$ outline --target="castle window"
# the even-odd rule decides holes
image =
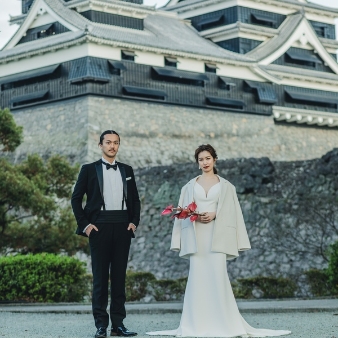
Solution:
[[[294,90],[290,89],[286,89],[285,92],[285,98],[287,102],[305,105],[310,105],[319,106],[332,109],[337,109],[338,107],[338,96],[336,97],[331,97],[326,95],[322,95],[318,93],[308,92],[301,92]]]
[[[183,84],[198,86],[203,87],[208,78],[206,75],[173,69],[154,67],[152,67],[151,75],[154,80]]]
[[[272,85],[267,83],[263,83],[245,80],[244,82],[245,86],[244,90],[248,92],[252,92],[256,94],[258,101],[258,103],[271,104],[275,104],[277,101],[276,93],[275,92]]]
[[[61,65],[57,64],[52,66],[44,67],[37,70],[33,70],[19,74],[17,74],[1,78],[0,82],[2,91],[4,90],[11,89],[28,85],[45,81],[47,81],[61,77]]]
[[[47,24],[42,26],[35,27],[27,30],[23,37],[22,37],[18,43],[19,44],[32,41],[39,39],[44,38],[58,34],[64,33],[69,31],[70,30],[58,22],[54,22],[54,23]]]
[[[313,21],[310,21],[311,24],[316,33],[319,37],[330,39],[335,39],[336,37],[335,29],[335,25],[333,25],[325,23]]]
[[[11,101],[11,105],[13,108],[21,106],[25,106],[41,102],[47,101],[49,96],[49,92],[48,90],[46,91],[41,91],[22,96],[16,97],[14,97]]]
[[[245,54],[249,52],[258,46],[263,42],[261,41],[254,40],[243,38],[234,38],[232,39],[216,42],[216,44],[225,49],[230,50],[237,53]]]
[[[147,88],[138,87],[130,86],[124,86],[122,90],[123,95],[136,97],[148,99],[161,100],[165,100],[166,96],[167,96],[165,92],[153,89]]]
[[[93,22],[99,23],[116,26],[133,29],[139,30],[143,30],[144,26],[143,19],[136,18],[132,17],[109,13],[91,10],[89,10],[84,12],[78,13],[80,14],[89,20]]]
[[[215,97],[206,97],[206,104],[208,105],[230,109],[239,110],[243,110],[245,106],[245,104],[243,101],[237,100],[227,99]]]
[[[127,68],[122,64],[124,63],[116,61],[108,60],[108,64],[109,68],[111,74],[115,75],[119,75],[121,74],[121,70],[126,70]]]
[[[210,15],[206,17],[199,21],[196,25],[197,30],[202,31],[208,29],[209,29],[220,26],[224,24],[225,24],[225,17],[223,13],[218,14]]]
[[[135,53],[131,51],[123,51],[122,50],[121,55],[122,60],[133,61],[135,61]]]
[[[231,80],[224,77],[218,77],[218,87],[221,89],[227,90],[229,91],[236,86],[236,84],[231,82]]]
[[[47,25],[41,29],[41,27],[37,33],[37,37],[38,39],[52,35],[55,35],[55,32],[53,30],[53,24],[49,24],[51,25]]]
[[[177,60],[176,58],[166,57],[165,58],[165,66],[169,67],[173,67],[176,68],[177,66],[178,61]]]
[[[253,13],[252,15],[251,13],[251,20],[252,24],[262,25],[265,26],[269,27],[274,28],[277,26],[277,20],[272,17],[272,14],[270,17],[269,15]]]
[[[131,3],[138,4],[142,5],[143,4],[143,0],[122,0],[122,1]]]
[[[212,73],[216,73],[216,72],[218,68],[215,64],[207,64],[206,62],[205,67],[205,72]]]
[[[69,72],[68,81],[73,84],[79,83],[87,81],[92,81],[102,83],[106,83],[110,81],[110,77],[109,70],[106,60],[95,58],[90,57],[86,57],[74,61]]]
[[[293,50],[288,50],[285,54],[285,62],[295,64],[304,65],[309,67],[316,68],[317,63],[318,64],[322,64],[322,62],[317,56],[312,54],[300,53]]]

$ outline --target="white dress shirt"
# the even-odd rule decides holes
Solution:
[[[123,184],[122,177],[118,166],[117,170],[111,169],[107,170],[106,165],[102,163],[103,175],[103,194],[105,206],[105,210],[122,210],[123,190]],[[117,162],[110,163],[103,158],[102,159],[103,162],[113,165]],[[125,202],[123,210],[127,209]]]

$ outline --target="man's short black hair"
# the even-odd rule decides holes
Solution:
[[[107,130],[105,131],[101,134],[99,144],[103,145],[102,144],[104,139],[104,135],[109,134],[114,134],[118,136],[119,140],[120,143],[120,137],[118,133],[116,131],[112,130]]]

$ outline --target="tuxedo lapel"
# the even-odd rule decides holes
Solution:
[[[102,165],[101,161],[97,161],[99,162],[96,162],[95,167],[99,184],[100,191],[102,199],[104,200],[103,191],[103,172]]]
[[[123,189],[125,198],[127,201],[127,187],[126,174],[124,166],[119,163],[117,163],[120,171],[123,183]]]

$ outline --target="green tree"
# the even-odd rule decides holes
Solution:
[[[55,253],[64,252],[72,254],[80,250],[86,250],[87,246],[85,239],[74,235],[76,224],[69,205],[72,185],[73,185],[78,171],[78,166],[71,166],[66,159],[58,155],[52,156],[45,162],[37,155],[29,155],[25,160],[19,164],[13,164],[4,157],[0,158],[1,169],[0,174],[0,249],[3,253],[10,252],[32,253],[47,252]],[[12,152],[22,143],[22,127],[17,126],[9,109],[0,110],[0,142],[2,152]]]
[[[329,251],[329,262],[327,272],[326,270],[329,281],[330,285],[332,288],[332,294],[337,295],[338,295],[338,241],[337,241],[330,246]]]

